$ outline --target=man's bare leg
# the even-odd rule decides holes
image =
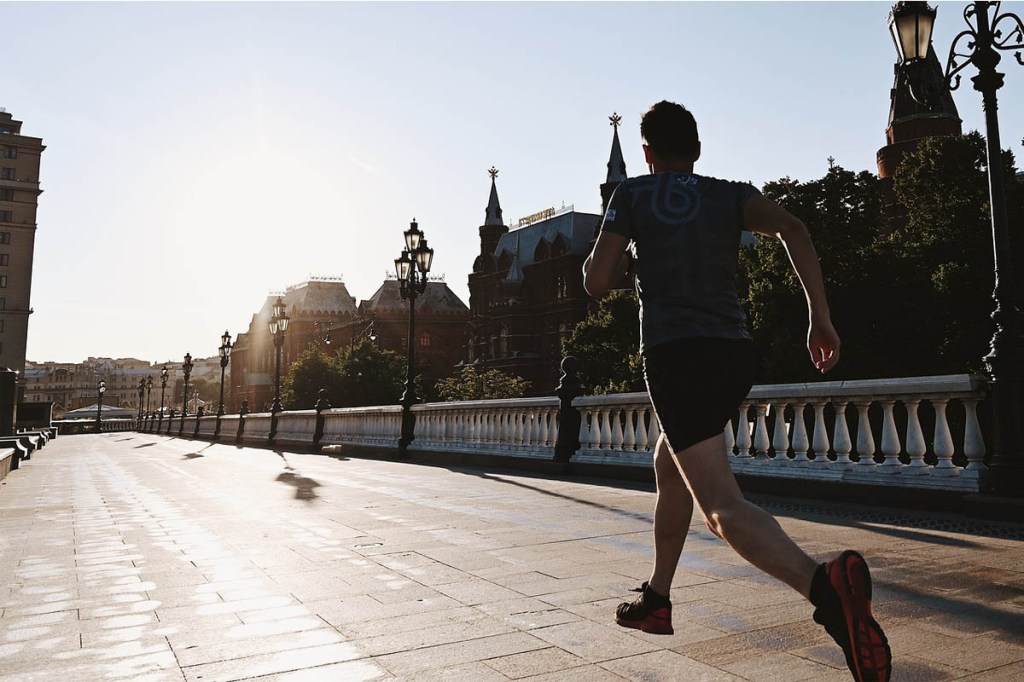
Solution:
[[[671,586],[685,542],[693,512],[693,498],[678,468],[670,450],[666,437],[662,434],[657,443],[654,456],[654,464],[657,492],[654,520],[654,535],[655,555],[654,566],[648,584],[656,592],[664,596],[669,596]]]
[[[724,436],[720,434],[675,454],[675,461],[710,529],[729,544],[738,554],[756,567],[790,586],[804,596],[809,597],[812,578],[818,566],[817,562],[799,548],[771,515],[744,499],[729,465],[725,451]]]

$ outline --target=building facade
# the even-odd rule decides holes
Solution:
[[[41,155],[45,148],[40,138],[22,135],[22,122],[14,119],[10,113],[0,108],[0,367],[6,367],[21,373],[25,370],[29,315],[31,311],[30,300],[38,199],[40,193],[40,167]]]
[[[145,361],[129,358],[125,359],[91,358],[81,363],[27,362],[22,378],[23,392],[23,403],[30,404],[48,403],[53,405],[53,416],[59,418],[66,412],[96,404],[98,400],[98,388],[100,380],[105,383],[104,406],[123,407],[138,411],[139,407],[139,382],[152,377],[157,402],[159,398],[161,364],[151,364]],[[172,406],[170,401],[175,383],[183,380],[181,362],[174,365],[168,364],[167,407]],[[148,409],[146,400],[150,394],[148,390],[142,404],[143,410]],[[158,402],[150,407],[155,410],[160,406]]]
[[[582,266],[593,246],[602,215],[576,211],[572,206],[559,209],[552,207],[520,219],[514,227],[504,224],[496,183],[498,171],[492,167],[490,194],[483,225],[479,226],[480,252],[469,275],[470,319],[466,331],[464,361],[485,370],[496,369],[530,381],[529,396],[551,395],[559,382],[563,342],[596,304],[583,288]],[[617,131],[621,118],[614,114],[610,119],[613,127],[613,139],[605,180],[599,187],[602,200],[602,214],[619,183],[627,177]],[[631,280],[625,279],[615,288],[632,288]]]

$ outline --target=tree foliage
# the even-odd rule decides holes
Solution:
[[[496,369],[480,371],[470,364],[463,367],[459,374],[439,381],[435,387],[440,399],[447,401],[502,399],[520,398],[524,396],[531,383],[516,375],[509,375]]]
[[[891,221],[881,212],[882,180],[869,172],[853,173],[835,165],[822,179],[801,183],[786,178],[766,184],[763,192],[806,222],[822,262],[833,320],[843,342],[841,362],[827,379],[877,378],[977,371],[991,336],[992,246],[983,137],[975,132],[964,136],[929,138],[904,157],[893,179],[896,195],[910,217],[906,224]],[[805,348],[806,308],[802,291],[779,241],[760,237],[755,245],[741,252],[741,277],[746,290],[745,303],[759,352],[759,382],[794,382],[821,378],[809,362]],[[1020,232],[1024,193],[1015,179],[1012,155],[1004,152],[1011,232]],[[1024,265],[1018,243],[1015,261]]]
[[[368,339],[343,348],[335,354],[329,355],[318,348],[308,350],[292,365],[282,388],[282,400],[289,409],[309,409],[315,407],[321,388],[326,391],[325,396],[333,407],[347,407],[397,404],[402,394],[406,370],[405,358],[395,352],[381,349]]]
[[[639,304],[635,293],[625,290],[615,290],[600,300],[597,305],[584,320],[577,324],[572,334],[563,344],[563,354],[575,356],[579,361],[579,377],[585,391],[592,394],[631,392],[645,390],[639,346]]]

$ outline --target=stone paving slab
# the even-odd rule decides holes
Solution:
[[[116,433],[59,438],[0,484],[0,680],[306,681],[673,680],[780,682],[850,679],[840,651],[810,618],[811,608],[800,596],[745,563],[695,519],[673,588],[675,635],[659,636],[618,628],[613,610],[650,571],[652,491],[634,485],[438,467],[415,463],[239,448],[146,434]],[[803,547],[823,561],[848,546],[862,550],[873,568],[876,614],[889,634],[895,659],[893,680],[965,680],[993,682],[1024,679],[1024,527],[883,508],[757,497]]]

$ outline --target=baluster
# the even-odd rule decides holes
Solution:
[[[919,411],[920,398],[904,399],[908,419],[907,430],[906,451],[909,456],[909,463],[906,469],[907,473],[918,474],[929,473],[924,458],[927,448],[920,422]]]
[[[754,446],[756,454],[760,456],[767,457],[769,447],[770,443],[767,430],[766,420],[767,404],[755,404],[756,412],[756,423],[754,439]]]
[[[622,451],[624,444],[624,431],[622,421],[622,410],[618,408],[614,408],[610,413],[611,425],[611,436],[610,449],[617,451]]]
[[[773,405],[774,417],[774,432],[772,442],[772,446],[775,451],[775,458],[781,462],[788,459],[789,441],[789,435],[787,431],[785,418],[786,402],[780,402]]]
[[[792,444],[794,452],[794,461],[806,463],[810,461],[808,457],[809,440],[804,419],[804,414],[806,403],[802,402],[797,402],[793,404],[792,435]]]
[[[648,436],[647,438],[649,451],[653,453],[661,434],[661,430],[660,423],[652,406],[648,411],[649,416],[648,431]]]
[[[736,442],[738,451],[736,456],[745,457],[752,457],[753,453],[751,449],[751,438],[750,423],[748,419],[749,403],[742,403],[738,411],[737,425],[737,437]]]
[[[859,458],[859,464],[866,466],[873,466],[875,463],[873,458],[875,450],[875,443],[868,415],[869,408],[872,400],[868,399],[854,402],[859,412],[858,422],[857,451]]]
[[[604,408],[600,410],[600,418],[601,422],[599,431],[600,439],[598,447],[602,450],[610,449],[612,436],[610,418],[611,408]]]
[[[901,451],[901,447],[894,417],[894,410],[895,400],[880,400],[883,410],[882,451],[885,456],[881,466],[888,470],[895,468],[899,469],[901,464],[898,458]]]
[[[834,432],[834,447],[836,455],[836,463],[842,465],[848,465],[852,463],[850,456],[852,449],[852,444],[849,431],[847,419],[845,414],[848,403],[846,400],[833,401],[833,406],[835,411]]]
[[[733,423],[731,419],[725,426],[723,434],[725,443],[725,449],[727,456],[731,457],[735,456],[734,452],[735,444],[735,437],[733,431]]]
[[[592,408],[588,406],[580,408],[581,419],[579,435],[580,449],[585,450],[593,449],[591,433],[591,422],[594,418]]]
[[[649,448],[648,431],[648,425],[646,421],[648,418],[653,420],[654,416],[650,408],[644,407],[637,410],[636,439],[636,450],[639,452],[647,452]]]
[[[967,459],[966,470],[974,472],[984,469],[983,462],[986,450],[982,432],[977,417],[977,410],[978,398],[961,398],[965,411],[966,416],[964,442],[964,453]]]
[[[636,448],[636,426],[633,421],[637,418],[637,410],[633,407],[624,408],[624,418],[623,433],[624,437],[623,444],[623,450],[630,452],[634,452]]]
[[[952,461],[954,450],[954,445],[947,418],[946,409],[949,398],[938,398],[931,400],[935,413],[934,449],[937,459],[937,463],[932,472],[935,475],[955,475],[959,473]]]
[[[818,399],[814,401],[815,420],[812,446],[816,462],[823,463],[828,463],[829,439],[824,416],[825,408],[827,403],[825,399]]]

